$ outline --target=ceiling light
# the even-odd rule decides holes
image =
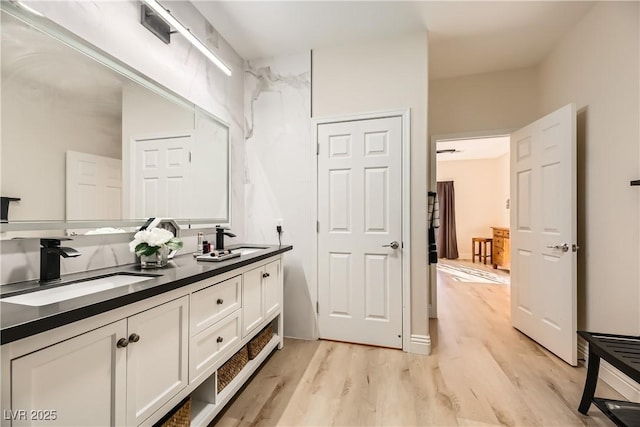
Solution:
[[[209,49],[197,38],[166,9],[155,0],[143,0],[141,16],[141,23],[152,32],[168,44],[170,39],[171,32],[158,21],[158,17],[167,24],[172,27],[180,33],[195,47],[224,72],[227,76],[231,76],[231,69],[225,64]]]

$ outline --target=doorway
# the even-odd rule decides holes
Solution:
[[[431,143],[432,153],[436,153],[432,164],[432,188],[436,188],[436,182],[450,182],[455,194],[454,207],[449,203],[445,204],[447,209],[455,209],[454,213],[449,212],[448,218],[455,217],[456,252],[449,248],[446,252],[439,250],[438,264],[432,265],[430,273],[432,285],[430,291],[430,317],[437,318],[437,293],[438,269],[458,276],[456,280],[470,282],[489,283],[508,282],[509,270],[509,260],[504,258],[504,254],[509,252],[505,245],[504,229],[508,233],[510,225],[510,166],[510,136],[508,132],[494,132],[496,133],[458,136],[445,136],[433,137]],[[476,256],[474,263],[472,239],[477,237],[492,239],[492,243],[486,245],[486,250],[491,256],[483,260]],[[450,226],[441,222],[441,226],[436,233],[451,233]],[[445,215],[443,201],[440,201],[440,216]],[[457,257],[447,260],[448,254],[457,252]],[[475,248],[476,254],[479,249],[476,244]]]
[[[409,308],[408,299],[410,259],[409,249],[410,223],[408,219],[409,135],[409,116],[408,111],[373,114],[317,121],[318,231],[318,311],[319,333],[321,338],[396,348],[407,349]]]

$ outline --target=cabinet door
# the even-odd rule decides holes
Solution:
[[[13,426],[37,425],[58,426],[120,426],[125,424],[126,349],[117,347],[117,341],[126,336],[126,321],[122,320],[11,361],[12,410]]]
[[[242,300],[243,312],[243,331],[242,336],[244,337],[258,326],[264,319],[264,305],[262,290],[262,276],[264,272],[264,268],[260,267],[244,273],[243,278],[243,296]]]
[[[282,294],[280,261],[273,261],[265,266],[264,282],[265,318],[271,315],[279,309],[281,304]]]
[[[187,385],[188,381],[188,295],[181,298],[129,317],[127,325],[130,343],[127,348],[127,425],[135,426],[141,423]],[[133,334],[139,335],[139,340],[134,342]]]

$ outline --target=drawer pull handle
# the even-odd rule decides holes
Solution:
[[[120,338],[117,342],[117,347],[120,348],[124,348],[128,346],[129,342],[126,338]]]
[[[224,300],[220,298],[218,298],[216,302],[219,306],[220,305],[224,303]]]
[[[265,278],[271,277],[270,276],[270,274],[268,273],[263,273],[262,277]]]
[[[138,334],[134,333],[129,336],[129,342],[134,343],[138,342],[140,340],[140,336]]]
[[[217,338],[217,343],[222,343],[223,341],[223,337],[219,336]]]

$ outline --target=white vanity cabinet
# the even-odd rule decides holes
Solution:
[[[267,319],[271,315],[280,309],[280,303],[282,296],[281,264],[280,260],[276,260],[264,265],[245,272],[243,276],[243,338],[253,331]]]
[[[283,295],[282,256],[278,253],[201,280],[46,331],[4,344],[0,360],[1,378],[2,427],[33,425],[62,426],[153,426],[188,396],[192,397],[192,426],[207,426],[275,349],[283,346]],[[270,323],[275,334],[255,359],[249,361],[229,384],[219,392],[217,385],[217,371]]]
[[[59,426],[117,426],[125,424],[126,386],[126,350],[117,347],[117,341],[127,335],[126,320],[121,320],[27,355],[11,360],[11,394],[12,410],[3,410],[3,425],[23,426],[36,425]]]
[[[61,426],[135,426],[141,423],[188,384],[187,358],[188,354],[188,297],[185,296],[32,353],[11,360],[11,392],[12,410],[2,418],[12,418],[12,426],[34,425]]]

